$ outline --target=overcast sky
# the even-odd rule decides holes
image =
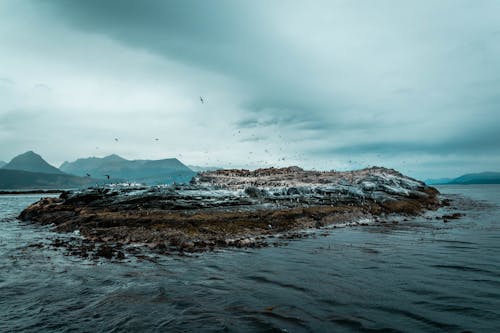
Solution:
[[[297,165],[307,168],[342,170],[377,165],[392,167],[419,178],[455,176],[468,172],[500,169],[500,0],[336,1],[204,1],[122,0],[50,1],[1,0],[0,6],[0,160],[7,161],[26,150],[35,150],[56,167],[65,160],[116,153],[126,158],[154,159],[176,157],[187,164],[248,167]]]

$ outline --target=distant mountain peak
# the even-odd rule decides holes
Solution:
[[[116,154],[112,154],[107,156],[106,156],[102,159],[110,160],[125,161],[126,159]]]
[[[17,170],[33,172],[55,174],[63,174],[63,172],[55,167],[46,162],[41,156],[30,150],[13,158],[11,161],[2,167],[4,169]]]
[[[17,156],[15,157],[32,157],[43,158],[40,155],[31,150],[29,150],[24,153],[20,154]]]
[[[454,178],[450,178],[430,179],[426,180],[426,183],[430,185],[460,184],[464,185],[471,184],[500,184],[500,172],[485,171],[487,172],[482,172],[465,174],[459,177]]]
[[[191,165],[187,165],[190,169],[196,172],[213,171],[223,169],[223,167],[213,166],[205,166]]]

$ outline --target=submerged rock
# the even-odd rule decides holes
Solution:
[[[25,209],[18,219],[44,224],[54,224],[57,231],[72,232],[79,230],[80,235],[91,241],[106,243],[140,243],[162,252],[174,250],[192,252],[229,246],[242,247],[267,245],[262,236],[338,224],[346,224],[386,213],[417,214],[425,210],[439,208],[438,191],[417,180],[405,176],[394,170],[378,167],[346,172],[328,172],[306,171],[297,167],[273,168],[254,170],[221,170],[200,173],[185,185],[146,187],[131,187],[109,186],[62,193],[59,198],[44,198]],[[101,256],[108,257],[114,252],[102,246],[99,251]]]

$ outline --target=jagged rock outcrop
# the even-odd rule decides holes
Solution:
[[[197,250],[225,246],[252,246],[265,243],[260,241],[262,236],[299,229],[323,226],[391,213],[414,214],[439,207],[438,191],[417,180],[405,176],[394,170],[379,167],[347,172],[328,172],[306,171],[296,167],[278,169],[272,168],[254,170],[222,170],[199,173],[189,184],[157,187],[126,187],[110,186],[63,193],[59,198],[45,198],[25,209],[20,215],[20,219],[45,224],[54,224],[58,231],[77,231],[88,239],[102,242],[143,243],[162,249]]]

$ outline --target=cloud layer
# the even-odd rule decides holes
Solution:
[[[190,164],[233,166],[300,165],[310,168],[341,169],[380,164],[390,166],[419,177],[436,177],[497,168],[500,159],[499,109],[500,67],[500,21],[496,18],[500,8],[498,1],[416,1],[410,2],[388,1],[251,1],[78,1],[52,0],[7,2],[0,3],[0,117],[0,159],[8,159],[24,150],[35,149],[55,164],[77,157],[115,153],[131,158],[157,158],[175,156]],[[207,101],[203,105],[199,100],[200,95]]]

